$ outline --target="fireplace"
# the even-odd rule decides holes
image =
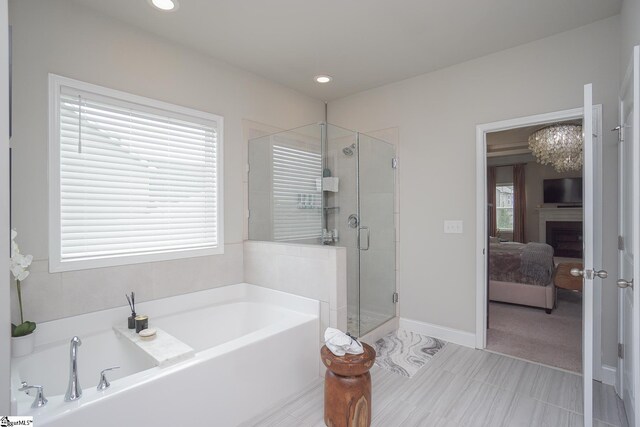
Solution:
[[[583,258],[583,229],[581,221],[546,221],[546,243],[554,247],[554,256],[564,257]]]

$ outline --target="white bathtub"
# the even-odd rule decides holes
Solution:
[[[305,298],[246,284],[239,284],[138,304],[137,313],[150,315],[150,327],[158,327],[193,348],[196,353],[187,359],[161,368],[136,345],[115,333],[111,327],[126,325],[128,306],[45,323],[38,324],[36,348],[33,354],[12,360],[12,379],[13,413],[20,415],[33,415],[37,426],[174,426],[201,425],[221,427],[234,426],[255,416],[282,400],[306,388],[319,374],[319,302]],[[63,396],[67,387],[69,364],[69,341],[75,334],[83,340],[78,353],[79,378],[84,395],[76,402],[63,402]],[[22,381],[43,386],[49,402],[44,408],[30,409],[33,397],[17,391]],[[105,391],[96,391],[100,371],[115,364],[122,367],[110,373],[111,387]]]

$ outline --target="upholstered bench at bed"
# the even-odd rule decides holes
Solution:
[[[556,294],[553,279],[555,268],[553,258],[553,248],[547,244],[532,242],[525,244],[508,242],[510,243],[493,243],[489,245],[489,297],[490,301],[502,302],[544,308],[549,315],[555,306],[555,300]]]
[[[489,297],[490,301],[503,302],[541,308],[545,309],[546,313],[550,314],[555,306],[556,298],[555,288],[552,282],[545,286],[490,280],[489,283]]]

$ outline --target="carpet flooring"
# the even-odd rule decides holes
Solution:
[[[487,332],[487,349],[493,351],[567,370],[580,373],[582,369],[581,351],[582,331],[582,295],[576,292],[558,289],[558,307],[549,315],[542,309],[495,302],[490,303],[489,328]]]

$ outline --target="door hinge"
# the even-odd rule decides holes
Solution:
[[[398,165],[398,159],[399,158],[396,157],[392,158],[392,167],[393,169],[397,169]]]
[[[618,358],[623,359],[624,359],[624,344],[620,343],[618,343]]]
[[[623,251],[625,249],[624,244],[624,237],[620,235],[618,237],[618,250]]]
[[[392,301],[395,305],[397,302],[398,304],[399,298],[398,292],[394,292],[392,297]]]

